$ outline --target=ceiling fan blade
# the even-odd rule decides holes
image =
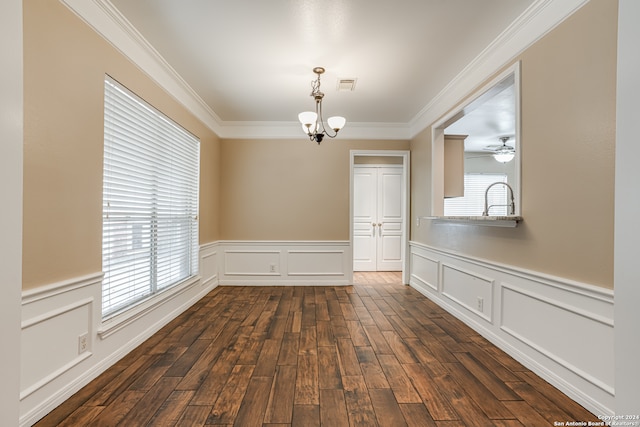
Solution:
[[[486,155],[469,156],[465,156],[465,159],[469,159],[484,158],[491,158],[489,157],[493,154],[489,153]]]

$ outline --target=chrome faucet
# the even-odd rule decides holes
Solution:
[[[488,186],[485,192],[484,203],[484,210],[482,216],[489,216],[489,209],[492,207],[505,206],[509,206],[510,210],[509,215],[515,215],[515,209],[514,194],[513,190],[511,186],[505,182],[498,181],[493,183]],[[502,205],[488,205],[488,195],[489,189],[498,184],[506,186],[509,191],[510,197],[510,203]]]

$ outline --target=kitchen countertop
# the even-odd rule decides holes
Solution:
[[[427,217],[427,219],[435,221],[447,222],[466,223],[472,225],[499,226],[506,227],[516,227],[519,222],[523,221],[523,217],[510,215],[508,216],[435,216]]]

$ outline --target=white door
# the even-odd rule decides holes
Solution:
[[[353,249],[354,271],[377,271],[377,250],[376,246],[377,234],[377,168],[373,167],[354,167],[353,185],[354,189],[353,200],[354,205],[353,210]]]
[[[354,166],[354,221],[353,228],[354,232],[353,243],[354,271],[400,271],[402,267],[402,168],[391,166]]]

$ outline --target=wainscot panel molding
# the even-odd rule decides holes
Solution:
[[[527,367],[595,414],[600,415],[614,415],[614,358],[613,291],[599,287],[546,274],[497,263],[417,243],[410,242],[410,285],[464,322]]]
[[[199,254],[200,262],[199,267],[200,275],[139,305],[122,318],[103,322],[101,315],[101,285],[103,276],[101,272],[56,283],[22,292],[20,418],[20,426],[30,426],[71,396],[180,314],[186,310],[218,285],[218,243],[201,244]],[[81,347],[80,336],[87,337]]]
[[[351,249],[348,241],[218,241],[220,281],[220,285],[264,285],[268,286],[283,285],[348,285],[352,282]]]

